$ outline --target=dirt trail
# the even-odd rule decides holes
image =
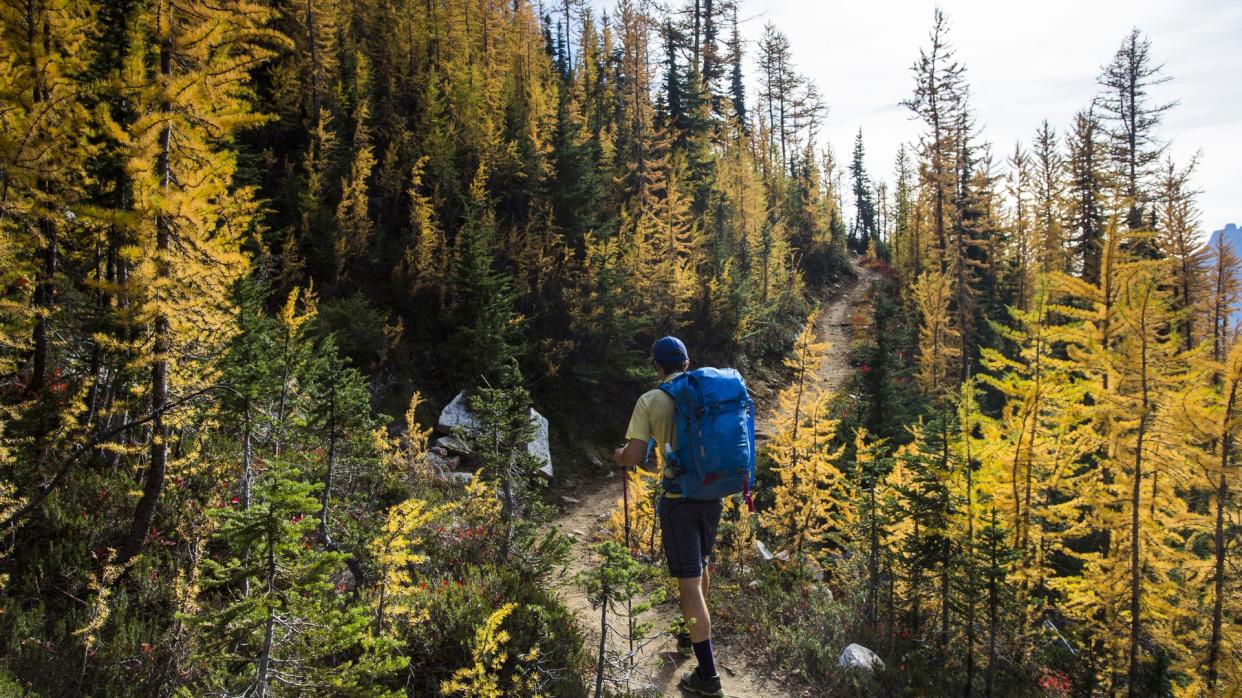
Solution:
[[[576,501],[562,500],[564,508],[554,522],[574,538],[567,574],[559,586],[559,592],[566,605],[578,616],[580,625],[585,629],[589,647],[597,648],[599,639],[599,613],[572,581],[573,576],[595,562],[589,547],[603,538],[608,515],[621,506],[621,478],[614,470],[608,476],[575,488],[571,494]],[[849,373],[848,356],[850,341],[849,318],[854,308],[863,303],[874,273],[864,267],[856,267],[857,278],[845,281],[822,302],[815,320],[818,340],[830,343],[826,358],[815,378],[816,384],[831,390],[839,389]],[[683,693],[676,686],[681,674],[694,666],[693,657],[678,654],[673,636],[665,634],[644,647],[637,655],[637,667],[631,689],[650,696],[679,696]],[[718,642],[714,646],[718,668],[726,694],[731,698],[779,698],[797,696],[778,682],[769,682],[759,671],[751,671],[751,664],[740,647]],[[639,620],[651,623],[656,631],[666,630],[679,615],[676,598],[645,613]],[[773,405],[760,403],[756,423],[757,436],[762,439],[771,434]],[[623,643],[619,637],[609,639],[611,648],[621,652]],[[615,628],[624,628],[625,618],[609,619]]]

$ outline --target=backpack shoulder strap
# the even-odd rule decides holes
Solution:
[[[689,373],[681,373],[673,378],[665,381],[659,384],[658,389],[670,397],[674,402],[675,406],[680,407],[680,401],[678,397],[678,388],[675,384],[684,382],[688,379]]]

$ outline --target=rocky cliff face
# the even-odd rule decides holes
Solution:
[[[1208,242],[1208,253],[1209,265],[1215,261],[1215,251],[1218,240],[1223,240],[1224,244],[1231,246],[1235,255],[1242,260],[1242,230],[1235,223],[1229,223],[1222,229],[1213,232]],[[1242,307],[1232,315],[1232,323],[1236,326],[1242,322]]]
[[[1209,244],[1214,245],[1216,240],[1223,236],[1227,244],[1232,244],[1235,249],[1241,249],[1238,244],[1242,243],[1242,229],[1239,229],[1235,223],[1229,223],[1223,229],[1213,232]]]

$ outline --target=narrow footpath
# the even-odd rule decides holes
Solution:
[[[607,476],[576,488],[576,502],[566,502],[554,523],[574,539],[567,572],[557,590],[566,604],[578,617],[591,648],[597,647],[599,640],[599,613],[572,580],[577,573],[596,563],[589,547],[605,537],[604,527],[611,512],[621,507],[622,484],[619,472],[611,471]],[[855,264],[856,278],[844,281],[822,301],[815,319],[817,340],[829,343],[826,358],[816,376],[817,385],[829,390],[839,390],[849,374],[850,316],[858,306],[867,302],[867,292],[876,275],[870,270]],[[677,653],[675,638],[666,633],[646,646],[637,656],[630,687],[635,693],[653,696],[682,696],[677,684],[681,674],[694,666],[693,657]],[[717,664],[726,694],[731,698],[792,698],[799,695],[777,682],[768,681],[751,663],[739,647],[714,642]],[[639,620],[651,623],[657,632],[667,629],[679,615],[676,598],[646,612]],[[760,404],[756,422],[756,431],[761,443],[771,433],[774,404]],[[609,637],[610,648],[619,651],[626,651],[622,637]],[[614,627],[625,627],[625,617],[611,619]]]

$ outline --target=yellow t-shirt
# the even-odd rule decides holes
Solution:
[[[638,400],[633,411],[626,433],[626,440],[640,440],[646,442],[654,438],[656,444],[655,451],[657,462],[662,471],[665,497],[681,497],[680,492],[675,491],[676,476],[664,457],[665,446],[675,450],[675,405],[673,399],[657,387],[644,393]],[[677,372],[667,377],[665,381],[670,380],[682,372]]]

